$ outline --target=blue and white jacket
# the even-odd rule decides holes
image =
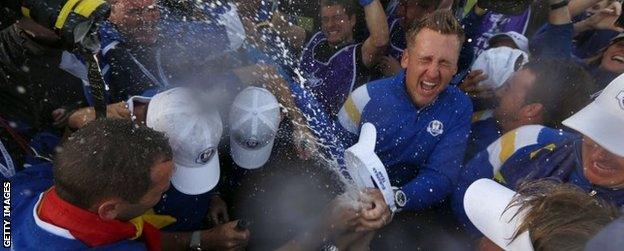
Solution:
[[[405,210],[422,210],[439,203],[452,192],[462,164],[470,127],[472,105],[468,96],[454,86],[448,86],[433,103],[425,107],[417,107],[412,101],[405,87],[405,73],[401,72],[395,76],[371,82],[355,90],[346,101],[339,113],[339,124],[344,130],[342,137],[346,145],[351,145],[356,141],[361,125],[368,122],[373,124],[377,129],[376,151],[386,168],[392,185],[402,187],[408,198]]]
[[[601,187],[591,184],[584,176],[583,172],[581,151],[582,139],[578,134],[550,128],[539,125],[527,125],[508,132],[494,142],[468,162],[459,179],[458,186],[451,199],[454,214],[461,224],[465,226],[470,233],[479,235],[478,230],[471,224],[466,215],[463,206],[463,198],[468,186],[478,179],[485,178],[493,179],[513,190],[524,181],[547,178],[562,182],[571,183],[588,192],[596,195],[619,206],[624,205],[624,190],[620,190]]]

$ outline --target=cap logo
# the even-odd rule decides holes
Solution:
[[[443,124],[441,121],[437,120],[433,120],[428,124],[427,131],[428,132],[434,137],[441,135],[444,131],[443,128]]]
[[[624,110],[624,90],[623,90],[621,91],[620,91],[616,97],[616,98],[618,101],[618,103],[621,109]]]
[[[205,164],[209,162],[212,158],[215,152],[215,148],[211,147],[204,150],[199,154],[195,162],[198,164]]]
[[[246,147],[251,148],[256,148],[259,144],[258,140],[257,140],[253,138],[250,138],[248,139],[243,142]]]

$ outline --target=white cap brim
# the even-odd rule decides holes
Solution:
[[[581,110],[562,122],[562,124],[577,131],[590,138],[608,151],[619,156],[624,157],[624,135],[622,132],[622,124],[624,124],[624,120],[620,115],[614,114],[610,114],[608,110],[600,107],[594,101]]]
[[[494,243],[505,250],[533,250],[528,230],[523,232],[515,240],[511,241],[518,227],[522,222],[524,218],[526,210],[521,212],[516,215],[518,207],[507,208],[509,204],[512,200],[515,192],[490,179],[481,179],[472,183],[468,188],[464,197],[464,207],[466,214],[475,227]]]
[[[257,149],[252,150],[245,148],[238,143],[233,137],[230,137],[230,143],[231,155],[235,163],[239,166],[246,169],[256,169],[262,167],[267,162],[270,157],[274,143],[275,138],[271,138],[268,144],[264,146]]]
[[[186,167],[185,166],[174,162],[175,168],[171,181],[172,185],[179,191],[185,194],[192,195],[196,195],[205,193],[213,189],[218,183],[220,175],[220,166],[218,154],[216,153],[209,162],[202,166]]]

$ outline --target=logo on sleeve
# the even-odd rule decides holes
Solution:
[[[433,120],[428,124],[427,131],[428,132],[434,137],[441,135],[444,131],[442,122],[438,120]]]
[[[621,91],[620,91],[616,97],[616,98],[618,101],[618,103],[621,109],[624,110],[624,90],[623,90]]]

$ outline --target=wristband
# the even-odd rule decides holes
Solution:
[[[359,0],[359,4],[363,7],[364,7],[372,3],[375,0]]]
[[[555,4],[550,5],[550,10],[554,10],[567,6],[569,2],[568,0],[564,0],[560,2]]]

